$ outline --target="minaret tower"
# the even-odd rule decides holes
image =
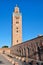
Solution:
[[[22,42],[22,16],[19,10],[19,6],[18,8],[17,4],[13,13],[13,17],[12,26],[12,46],[19,44]]]

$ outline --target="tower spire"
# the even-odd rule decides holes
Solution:
[[[14,9],[15,13],[19,13],[19,7],[17,5],[16,3],[15,11]]]

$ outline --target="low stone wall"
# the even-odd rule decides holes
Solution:
[[[10,54],[10,48],[0,48],[0,53],[3,53]]]

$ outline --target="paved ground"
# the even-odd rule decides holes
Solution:
[[[10,57],[5,54],[4,53],[4,57],[3,54],[0,54],[0,65],[12,65],[11,62],[8,61],[5,56]],[[22,62],[18,59],[14,58],[11,59],[15,62],[18,62],[18,65],[33,65],[29,63],[28,61],[28,63],[24,62],[26,61]],[[43,62],[43,61],[38,61],[39,65],[43,65]],[[38,64],[33,64],[36,65]],[[42,64],[40,64],[41,62]]]
[[[0,65],[13,65],[11,63],[0,54]]]
[[[11,62],[9,62],[1,53],[0,55],[0,65],[12,65]],[[18,65],[23,65],[25,64],[21,64],[23,63],[19,60],[15,58],[11,58],[15,61],[13,62],[18,62]],[[5,56],[6,56],[6,55],[5,54]]]
[[[3,56],[1,53],[0,56],[0,65],[12,65],[12,63],[8,61],[5,57],[7,55]],[[32,65],[30,64],[25,63],[27,62],[22,62],[19,60],[15,58],[13,58],[11,59],[15,61],[13,62],[18,62],[18,65]]]
[[[25,64],[21,64],[23,63],[19,60],[15,58],[12,59],[16,62],[18,62],[19,65],[23,65]]]

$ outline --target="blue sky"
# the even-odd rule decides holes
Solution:
[[[23,33],[22,31],[23,42],[24,41],[31,39],[35,37],[37,37],[37,35],[42,34],[43,34],[43,0],[0,0],[0,47],[2,47],[4,45],[8,45],[10,48],[11,44],[11,28],[12,18],[12,14],[14,10],[14,8],[16,5],[17,4],[20,9],[20,11],[22,14],[22,29]]]

